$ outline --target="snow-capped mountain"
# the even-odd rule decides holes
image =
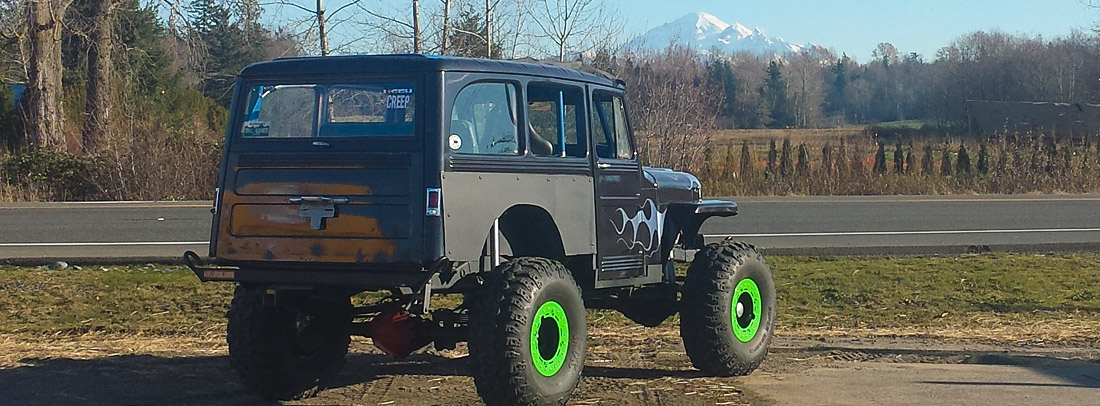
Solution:
[[[726,55],[744,51],[764,56],[781,56],[788,53],[802,51],[804,46],[789,43],[779,37],[768,37],[761,28],[751,29],[739,23],[729,24],[710,14],[703,12],[696,12],[684,16],[676,20],[654,28],[626,43],[627,49],[661,51],[673,43],[693,48],[702,53],[708,54],[715,50]]]

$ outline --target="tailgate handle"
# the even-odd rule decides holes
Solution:
[[[338,215],[334,204],[345,204],[349,202],[349,199],[345,197],[335,197],[333,198],[321,196],[296,196],[289,198],[290,203],[297,203],[301,205],[298,216],[310,219],[310,227],[314,230],[320,230],[324,229],[324,219],[336,217]]]
[[[344,197],[339,197],[333,198],[321,196],[297,196],[289,198],[289,203],[301,203],[305,202],[316,203],[322,203],[345,204],[349,202],[349,199]]]

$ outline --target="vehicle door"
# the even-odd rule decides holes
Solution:
[[[640,193],[643,177],[628,124],[621,91],[596,89],[591,92],[590,124],[592,128],[596,205],[597,259],[598,263],[597,282],[644,276],[644,254],[656,248],[659,242],[656,236],[660,225],[657,208],[652,201],[642,202]]]

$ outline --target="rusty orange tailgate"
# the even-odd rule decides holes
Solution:
[[[228,172],[219,208],[216,254],[219,259],[239,261],[315,262],[338,263],[396,263],[415,262],[423,244],[412,231],[422,220],[419,195],[411,192],[418,181],[419,171],[413,170],[412,156],[399,154],[360,156],[271,157],[231,156],[229,163],[234,169]]]

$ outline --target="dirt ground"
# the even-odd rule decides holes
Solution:
[[[845,380],[850,376],[862,376],[859,386],[887,388],[896,383],[888,375],[900,367],[913,373],[913,366],[945,367],[975,365],[1027,366],[1054,371],[1062,367],[1085,368],[1080,377],[1051,377],[1062,384],[1038,383],[1024,385],[1025,390],[1034,388],[1065,391],[1065,386],[1100,395],[1100,352],[1095,343],[1014,343],[908,338],[816,338],[782,335],[773,342],[771,354],[759,370],[745,378],[707,378],[691,368],[674,328],[626,331],[609,328],[591,331],[584,378],[569,404],[580,405],[757,405],[806,404],[805,395],[815,399],[831,395],[847,399]],[[46,337],[36,340],[12,336],[0,337],[0,376],[0,403],[26,405],[150,404],[193,405],[220,404],[262,405],[271,403],[258,400],[239,385],[229,365],[222,336],[198,338],[128,337],[90,335],[81,337]],[[366,339],[356,339],[346,369],[330,387],[314,398],[288,404],[301,405],[342,404],[367,405],[479,405],[464,347],[453,351],[420,353],[399,361],[380,355]],[[821,401],[817,404],[858,404],[862,403]],[[813,386],[820,380],[826,389]],[[882,404],[882,398],[867,404]]]

